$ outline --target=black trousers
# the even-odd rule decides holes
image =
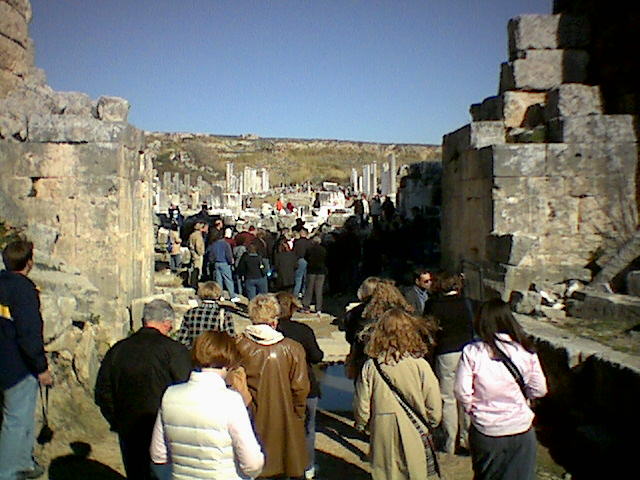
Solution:
[[[134,480],[149,480],[157,478],[152,475],[150,465],[151,461],[149,452],[152,430],[147,427],[134,430],[125,434],[119,432],[119,443],[127,479]]]
[[[531,428],[525,432],[519,434],[496,437],[487,436],[481,433],[472,425],[469,434],[469,442],[474,474],[474,480],[535,480],[536,453],[537,445],[535,431]]]

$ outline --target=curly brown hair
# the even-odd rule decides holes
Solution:
[[[392,308],[384,313],[372,327],[371,335],[364,351],[369,357],[378,359],[384,363],[396,362],[405,356],[411,356],[417,358],[423,357],[428,353],[433,344],[433,335],[435,331],[435,321],[430,317],[416,317],[399,308]]]
[[[385,312],[391,308],[399,308],[410,314],[414,314],[414,307],[408,303],[403,295],[391,280],[381,279],[375,286],[369,302],[365,308],[362,315],[365,319],[376,320],[382,316]]]

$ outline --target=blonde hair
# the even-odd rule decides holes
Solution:
[[[270,324],[280,316],[280,305],[274,294],[259,294],[249,302],[248,310],[249,316],[253,324]]]
[[[433,343],[433,336],[437,328],[436,323],[432,317],[416,317],[399,308],[392,308],[384,313],[376,323],[372,325],[370,337],[365,348],[365,352],[369,357],[378,359],[384,363],[396,362],[406,356],[418,358],[424,357],[429,351]]]
[[[378,277],[367,277],[362,283],[358,289],[357,296],[360,301],[364,301],[370,298],[374,290],[376,285],[380,282],[385,281]]]
[[[222,288],[217,283],[212,281],[207,282],[203,283],[198,287],[197,295],[202,299],[212,300],[217,299],[221,296],[222,292]]]
[[[364,309],[362,316],[367,319],[372,320],[376,320],[382,316],[385,312],[391,308],[399,308],[410,314],[414,313],[414,307],[407,302],[404,296],[391,280],[387,280],[379,279],[373,290],[370,301]]]

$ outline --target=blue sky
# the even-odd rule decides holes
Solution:
[[[551,13],[551,0],[32,0],[33,16],[30,31],[36,47],[36,65],[46,71],[49,84],[56,90],[86,92],[94,98],[104,95],[122,96],[131,102],[130,122],[143,130],[237,135],[251,133],[265,137],[321,138],[400,143],[440,143],[443,135],[469,122],[469,105],[497,93],[500,63],[507,60],[507,21],[522,13]]]

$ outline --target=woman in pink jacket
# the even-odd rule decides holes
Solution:
[[[481,340],[465,345],[456,373],[455,395],[471,418],[469,440],[475,479],[534,480],[536,459],[536,438],[532,425],[534,414],[529,405],[529,400],[544,396],[547,392],[546,380],[537,355],[531,342],[512,314],[508,304],[498,299],[487,302],[481,307],[474,321],[474,329]]]

